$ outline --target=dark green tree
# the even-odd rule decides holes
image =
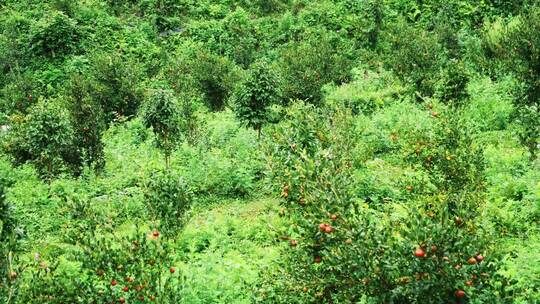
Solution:
[[[283,95],[281,89],[281,84],[280,77],[267,61],[262,60],[256,62],[250,66],[246,77],[238,86],[232,97],[235,109],[236,116],[248,126],[254,129],[258,132],[258,136],[260,137],[262,127],[269,119],[271,105],[276,104],[282,101]]]
[[[170,164],[170,157],[178,141],[181,134],[180,116],[181,112],[178,101],[173,92],[173,91],[166,89],[157,89],[149,92],[142,113],[143,124],[148,128],[152,127],[152,130],[155,136],[155,142],[157,147],[162,150],[165,156],[165,165],[167,169]]]

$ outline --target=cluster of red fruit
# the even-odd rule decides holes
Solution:
[[[474,257],[470,257],[466,262],[470,265],[474,265],[478,263],[480,263],[484,260],[484,256],[480,254],[478,254]],[[425,251],[420,247],[414,250],[414,256],[420,258],[425,258],[427,255]],[[454,294],[456,298],[464,298],[466,294],[465,295],[465,291],[461,290],[456,290]],[[469,286],[473,286],[473,281],[469,280],[465,282],[465,285]],[[434,253],[436,252],[437,248],[435,245],[431,245],[431,252]],[[454,267],[457,269],[461,269],[461,265],[459,264]],[[448,257],[444,257],[447,259],[442,258],[446,261],[448,261]],[[473,275],[473,279],[477,278],[475,277],[477,276]]]

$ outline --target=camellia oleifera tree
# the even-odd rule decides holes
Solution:
[[[256,130],[259,138],[264,124],[268,122],[271,111],[271,106],[282,101],[281,81],[279,76],[268,62],[264,60],[260,60],[251,65],[249,69],[246,77],[237,87],[232,97],[235,111],[237,117],[248,126]]]
[[[26,116],[15,115],[11,117],[11,121],[12,129],[8,132],[6,142],[4,147],[17,163],[31,162],[36,166],[38,170],[50,180],[52,176],[68,169],[73,165],[70,161],[69,154],[70,156],[74,137],[74,133],[69,112],[59,100],[52,99],[48,100],[42,99],[34,105]]]
[[[156,89],[149,92],[143,108],[142,115],[143,124],[148,128],[151,127],[155,137],[155,143],[158,148],[163,151],[165,158],[165,165],[167,169],[170,164],[170,157],[180,137],[181,133],[180,115],[181,111],[178,101],[172,90],[160,88],[162,89]]]
[[[432,140],[425,142],[421,149],[406,149],[417,143],[415,139],[403,146],[401,153],[414,155],[409,158],[430,177],[423,188],[404,187],[403,199],[376,203],[361,195],[358,173],[364,164],[357,148],[358,140],[351,116],[341,109],[324,110],[298,104],[288,112],[288,119],[277,126],[268,150],[268,175],[281,194],[282,214],[290,224],[280,232],[280,238],[287,242],[285,257],[279,267],[268,275],[268,284],[261,284],[257,300],[263,303],[363,303],[415,303],[421,300],[430,303],[461,302],[482,294],[482,289],[489,284],[489,264],[485,260],[486,241],[478,224],[477,217],[483,201],[481,153],[472,145],[466,134],[442,119],[435,123]],[[410,159],[406,156],[402,163],[407,163]]]

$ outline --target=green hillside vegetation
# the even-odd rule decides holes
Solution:
[[[327,303],[331,304],[420,303],[540,303],[540,34],[540,7],[535,1],[291,0],[192,1],[188,0],[45,0],[3,0],[0,6],[0,302],[9,304],[126,303]]]

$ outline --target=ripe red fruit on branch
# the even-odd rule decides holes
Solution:
[[[129,291],[129,287],[125,286],[125,288],[124,286],[122,290],[125,292],[128,292]]]
[[[472,258],[469,258],[467,262],[469,265],[473,265],[477,263],[477,261],[474,257],[470,257]]]
[[[479,255],[476,256],[476,260],[479,262],[481,262],[485,259],[484,258],[483,256],[479,254]]]
[[[437,251],[437,246],[433,245],[431,247],[431,252],[434,253]]]
[[[153,232],[153,236],[156,238],[160,236],[158,235],[160,235],[158,230],[154,230]]]
[[[154,301],[155,300],[155,296],[153,295],[151,295],[150,298],[151,301]]]
[[[175,273],[175,268],[171,267],[170,268],[169,270],[171,274],[174,273]]]
[[[333,229],[332,227],[328,225],[327,227],[326,225],[324,232],[326,233],[330,233],[334,230]]]
[[[319,226],[320,231],[324,232],[326,229],[327,224],[321,223]]]
[[[465,285],[466,284],[468,286],[472,286],[473,284],[473,282],[471,281],[466,281]]]
[[[456,298],[464,298],[465,296],[465,292],[462,290],[457,290],[455,293]]]
[[[336,221],[338,217],[336,214],[332,214],[330,218],[331,218],[332,221]]]
[[[125,298],[124,297],[120,297],[118,301],[121,303],[125,303]]]
[[[414,252],[414,256],[419,257],[417,258],[422,258],[426,256],[426,254],[424,250],[420,248],[417,248]]]
[[[314,258],[314,263],[321,263],[322,259],[322,258],[318,256]]]
[[[112,280],[111,283],[112,286],[116,286],[117,285],[117,281],[116,280]]]

